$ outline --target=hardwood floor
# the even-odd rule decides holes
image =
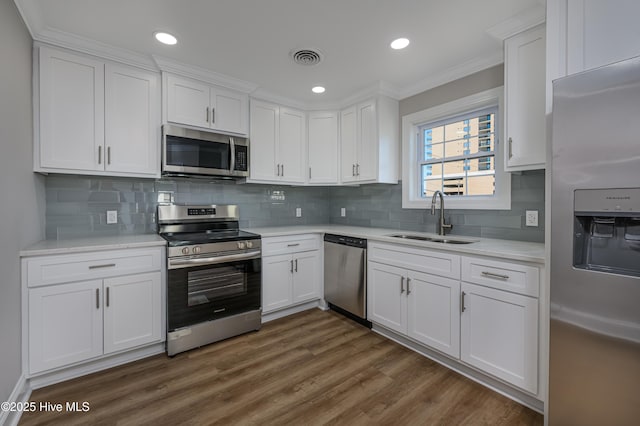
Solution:
[[[23,414],[20,425],[178,425],[228,424],[295,425],[347,424],[352,425],[430,425],[434,424],[461,425],[541,425],[544,419],[541,415],[506,398],[333,312],[325,312],[315,309],[265,324],[262,330],[177,355],[173,359],[160,355],[34,391],[30,400],[36,402],[65,403],[69,401],[89,402],[89,412],[36,412]]]

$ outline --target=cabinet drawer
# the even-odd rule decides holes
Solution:
[[[368,260],[421,272],[457,279],[460,279],[460,256],[447,253],[399,245],[374,243],[368,244]]]
[[[467,282],[479,284],[485,286],[529,296],[538,297],[539,293],[539,269],[533,266],[469,257],[462,257],[462,280]]]
[[[262,250],[263,256],[267,256],[284,254],[288,254],[305,251],[314,250],[318,250],[320,247],[320,236],[317,234],[304,234],[300,235],[294,235],[278,237],[262,238]]]
[[[161,269],[163,254],[163,247],[137,249],[58,255],[35,257],[24,260],[26,276],[27,287],[35,287],[83,280],[98,279],[127,274],[157,271]]]

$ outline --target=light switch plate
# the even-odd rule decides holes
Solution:
[[[537,227],[538,225],[538,211],[536,210],[527,210],[526,213],[525,218],[525,222],[526,226],[533,227]]]
[[[346,208],[342,207],[344,208],[341,208],[340,215],[342,217],[346,217]]]
[[[117,224],[118,220],[117,215],[117,211],[115,210],[108,210],[107,213],[107,224]]]
[[[302,209],[298,207],[297,209],[296,207],[296,217],[302,217]]]

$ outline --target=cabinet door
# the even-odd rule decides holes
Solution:
[[[247,129],[248,95],[216,87],[211,89],[211,98],[210,102],[211,108],[211,128],[222,131],[247,135]]]
[[[505,151],[506,168],[513,170],[535,169],[544,168],[546,159],[546,153],[545,76],[545,29],[544,25],[511,37],[505,41],[505,90],[506,96],[505,131],[506,135],[504,147]]]
[[[408,335],[412,338],[431,347],[456,358],[460,357],[460,282],[456,280],[410,271],[408,275],[407,289],[408,297]]]
[[[291,255],[281,255],[279,256],[270,256],[262,258],[262,305],[263,313],[267,313],[291,305],[293,299],[292,288],[293,260]]]
[[[55,50],[40,46],[39,58],[40,62],[39,84],[40,88],[39,118],[40,168],[52,168],[95,171],[104,169],[104,156],[102,151],[104,143],[104,63],[85,57]]]
[[[346,109],[341,112],[340,129],[340,144],[341,148],[340,169],[341,182],[352,182],[357,180],[355,168],[357,161],[357,111],[355,106],[350,108]]]
[[[161,276],[160,272],[151,273],[120,277],[104,280],[104,353],[106,354],[123,350],[161,340]]]
[[[461,325],[461,360],[467,363],[534,394],[537,392],[538,320],[538,299],[466,283],[462,283],[463,301]]]
[[[188,125],[209,128],[211,112],[210,109],[210,86],[196,81],[181,78],[170,75],[167,78],[167,86],[168,90],[167,97],[167,120],[171,122]]]
[[[338,182],[338,117],[337,113],[331,112],[310,112],[308,122],[308,145],[309,183],[320,184],[334,184]]]
[[[105,167],[106,171],[126,172],[137,174],[159,175],[159,166],[160,162],[159,151],[160,108],[158,74],[123,66],[107,64],[105,70],[105,146],[106,150]]]
[[[279,170],[276,151],[280,131],[279,110],[278,106],[273,104],[252,100],[250,111],[250,174],[252,180],[279,180]]]
[[[280,108],[280,122],[279,145],[278,157],[281,165],[281,180],[293,183],[304,183],[307,173],[306,163],[305,159],[306,155],[306,120],[304,112],[285,108]]]
[[[406,285],[406,270],[374,262],[368,262],[367,284],[368,296],[368,319],[373,322],[381,325],[400,333],[406,334],[407,328],[407,308]]]
[[[29,289],[29,372],[32,374],[96,357],[103,354],[102,281],[95,280],[75,283]]]
[[[320,298],[321,277],[322,275],[321,270],[320,251],[311,251],[309,252],[298,253],[293,255],[294,266],[293,281],[293,302],[295,303]]]
[[[358,181],[375,181],[377,178],[378,146],[377,117],[375,99],[358,105],[358,137],[357,152],[356,173]]]

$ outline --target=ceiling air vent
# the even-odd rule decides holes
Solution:
[[[322,59],[322,54],[318,50],[310,49],[295,49],[290,52],[290,56],[291,56],[294,62],[300,65],[310,66],[317,65]]]

